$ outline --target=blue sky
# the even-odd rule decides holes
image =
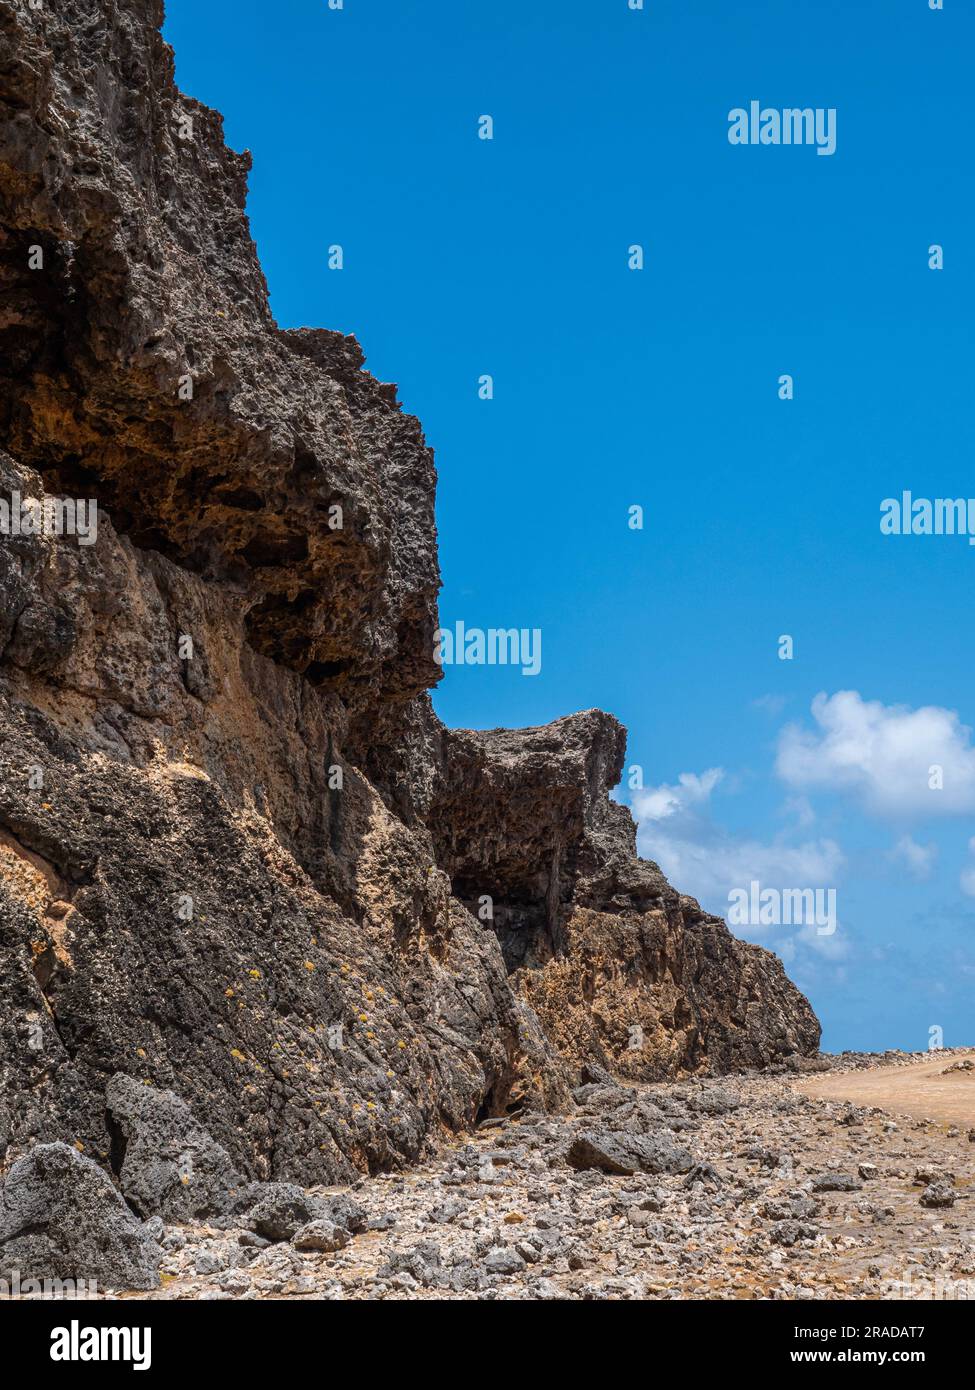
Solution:
[[[917,497],[973,497],[971,77],[975,19],[959,0],[934,13],[925,0],[648,0],[642,12],[619,0],[346,0],[340,12],[320,0],[166,0],[181,88],[225,113],[227,142],[254,155],[249,211],[278,322],[355,332],[375,376],[394,382],[437,453],[443,623],[542,629],[543,670],[532,678],[511,667],[450,667],[434,699],[446,723],[478,727],[533,724],[594,705],[613,711],[630,729],[629,762],[643,768],[644,791],[622,791],[641,819],[641,845],[684,890],[724,916],[733,887],[836,887],[838,930],[750,926],[740,932],[777,950],[824,1020],[824,1047],[924,1047],[936,1027],[947,1045],[975,1042],[975,783],[972,594],[975,552],[962,537],[880,535],[880,501],[910,488]],[[731,146],[727,113],[755,99],[765,107],[835,107],[837,152],[821,158],[813,147]],[[645,246],[645,269],[628,270],[627,247]],[[344,246],[345,269],[326,268],[331,243]],[[480,115],[493,115],[494,141],[476,138]],[[481,374],[494,376],[494,400],[478,399]],[[941,761],[945,788],[928,787],[928,767]],[[944,270],[927,267],[932,243],[944,246]],[[632,504],[646,509],[641,532],[626,525]],[[780,635],[794,637],[794,659],[778,659]],[[778,380],[793,375],[795,399],[779,400]]]

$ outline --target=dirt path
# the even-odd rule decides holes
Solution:
[[[964,1128],[975,1127],[975,1071],[957,1071],[944,1074],[946,1068],[968,1057],[975,1063],[975,1052],[936,1055],[932,1060],[905,1066],[882,1065],[862,1071],[818,1075],[800,1083],[797,1089],[812,1097],[831,1100],[848,1100],[856,1105],[879,1107],[892,1113],[942,1122]]]

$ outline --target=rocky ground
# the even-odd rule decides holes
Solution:
[[[975,1238],[971,1204],[975,1151],[968,1129],[808,1095],[794,1070],[656,1086],[619,1086],[602,1077],[576,1091],[577,1109],[570,1118],[530,1115],[491,1123],[410,1172],[365,1178],[346,1192],[338,1219],[297,1233],[303,1210],[259,1236],[253,1219],[165,1227],[160,1299],[309,1298],[342,1299],[853,1299],[959,1297],[975,1293]],[[932,1063],[931,1053],[845,1056],[803,1064],[834,1077],[867,1071],[889,1076],[895,1105],[899,1077]],[[975,1120],[975,1072],[961,1068],[956,1083],[971,1094]],[[939,1055],[947,1069],[969,1054],[946,1051]]]

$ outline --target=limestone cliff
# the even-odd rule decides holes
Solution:
[[[0,1163],[40,1140],[64,1139],[117,1166],[104,1090],[117,1072],[177,1092],[248,1174],[324,1182],[411,1160],[436,1136],[522,1104],[563,1106],[581,1062],[601,1062],[635,1078],[765,1063],[818,1046],[818,1023],[773,956],[740,943],[636,856],[632,820],[607,794],[620,777],[625,732],[595,710],[532,731],[448,732],[429,706],[439,575],[434,521],[435,467],[419,426],[367,372],[356,341],[324,330],[280,331],[274,323],[244,211],[248,159],[224,147],[220,116],[176,91],[159,0],[63,0],[35,11],[19,0],[0,1],[0,498],[97,498],[97,541],[43,534],[0,535]]]

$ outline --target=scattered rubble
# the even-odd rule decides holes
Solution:
[[[931,1297],[935,1282],[975,1293],[975,1239],[968,1210],[975,1163],[966,1135],[936,1122],[897,1128],[884,1110],[865,1107],[851,1126],[846,1102],[810,1099],[787,1072],[722,1077],[723,1104],[713,1104],[715,1085],[708,1079],[647,1086],[620,1085],[606,1077],[584,1083],[582,1101],[563,1116],[524,1112],[450,1143],[415,1168],[358,1179],[350,1188],[305,1190],[290,1184],[255,1184],[241,1192],[230,1216],[168,1223],[162,1236],[161,1287],[149,1296],[167,1299],[486,1300],[777,1299],[871,1299]],[[836,1072],[861,1068],[863,1059],[829,1058]],[[893,1068],[918,1060],[904,1055],[873,1060]],[[677,1155],[676,1159],[645,1169],[646,1155]]]

